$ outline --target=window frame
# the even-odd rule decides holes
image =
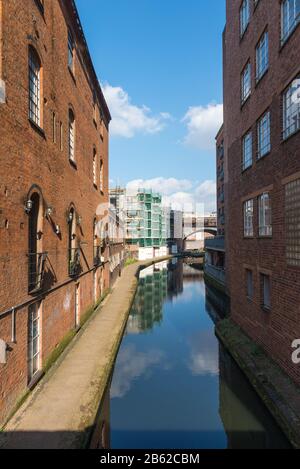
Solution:
[[[259,160],[266,156],[270,153],[271,149],[271,113],[269,109],[258,119],[257,124],[257,160]],[[261,126],[265,123],[263,122],[266,117],[268,118],[267,123],[267,127],[265,131],[263,133],[263,127]],[[264,146],[262,146],[262,143],[264,143]],[[267,140],[267,143],[264,142]]]
[[[285,31],[285,27],[284,14],[285,5],[289,5],[289,0],[282,0],[281,5],[281,46],[283,46],[287,41],[300,23],[300,4],[299,7],[299,12],[296,16],[296,9],[297,1],[299,2],[299,0],[294,0],[293,0],[294,4],[294,8],[295,16],[292,22],[288,25],[288,29],[286,33]]]
[[[259,82],[267,72],[269,68],[269,36],[267,28],[262,35],[257,45],[256,46],[255,54],[256,60],[256,84],[260,83]],[[265,67],[260,67],[264,62],[265,59]],[[264,50],[266,51],[263,55]],[[265,46],[265,50],[263,47],[264,46]]]
[[[260,276],[261,294],[261,305],[262,309],[266,311],[270,311],[271,309],[271,277],[270,275],[263,272],[260,272]],[[266,279],[268,282],[268,291],[267,295],[266,292],[267,291],[266,286],[267,284],[265,283]],[[270,301],[266,302],[266,297]]]
[[[29,45],[28,58],[28,94],[28,117],[31,122],[38,127],[42,129],[42,65],[40,57],[36,49]]]
[[[240,38],[244,38],[243,37],[248,28],[250,21],[250,1],[248,0],[243,0],[240,7],[239,14],[239,26]]]
[[[285,89],[282,94],[282,108],[283,112],[282,133],[282,139],[286,140],[296,133],[300,130],[300,101],[294,104],[297,108],[296,112],[289,115],[288,114],[293,105],[292,101],[294,93],[297,91],[300,95],[300,75],[297,75]],[[297,122],[287,125],[289,120],[293,119],[295,117],[297,118]],[[290,102],[288,107],[287,103],[288,99]],[[293,126],[295,126],[295,130],[292,130]],[[293,92],[293,88],[295,91]],[[297,83],[297,85],[294,84]]]
[[[272,218],[272,212],[271,197],[269,192],[263,192],[258,198],[258,227],[259,237],[265,238],[266,237],[272,237],[273,233]],[[267,221],[269,217],[269,223]]]
[[[252,167],[253,163],[253,136],[251,128],[243,137],[242,140],[242,170],[243,172]],[[246,142],[247,137],[250,137],[251,139],[251,151],[250,156],[251,158],[249,160],[245,158],[246,152],[246,148],[247,140]],[[246,163],[249,161],[249,164]]]
[[[243,208],[244,232],[244,238],[253,238],[254,236],[254,199],[249,199],[243,202]],[[250,218],[251,220],[251,227],[249,221],[249,216],[247,219],[247,210],[249,211],[251,208],[252,214]]]
[[[249,59],[247,63],[245,66],[242,71],[241,76],[241,105],[243,106],[248,99],[250,98],[252,91],[252,84],[251,75],[252,69],[250,60]],[[246,81],[245,79],[248,74],[249,78],[249,84],[248,89],[247,91],[246,85]]]
[[[75,153],[76,149],[76,121],[75,114],[72,108],[69,108],[68,119],[68,153],[69,159],[72,163],[76,164],[76,157]]]

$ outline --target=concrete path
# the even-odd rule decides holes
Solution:
[[[111,373],[117,351],[122,337],[137,284],[137,274],[142,263],[137,263],[126,268],[111,293],[79,335],[72,343],[65,357],[58,362],[33,392],[8,424],[4,432],[0,434],[0,448],[17,449],[27,448],[34,449],[64,449],[84,447],[89,436],[108,379]]]

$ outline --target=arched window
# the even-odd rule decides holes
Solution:
[[[69,109],[69,155],[69,159],[74,162],[75,162],[75,117],[73,112],[72,109]]]
[[[29,243],[28,247],[29,251],[28,253],[29,279],[29,292],[39,290],[42,286],[43,275],[46,258],[46,253],[43,253],[42,248],[42,210],[41,206],[42,206],[40,195],[36,192],[32,194],[30,199],[31,203],[31,208],[29,214],[29,230],[28,237]]]
[[[77,217],[75,209],[72,207],[69,212],[68,218],[69,230],[69,275],[72,277],[76,277],[82,272],[80,260],[81,256],[81,250],[78,245],[77,232]]]
[[[41,128],[41,63],[38,55],[36,51],[31,47],[29,49],[29,118],[37,125]]]

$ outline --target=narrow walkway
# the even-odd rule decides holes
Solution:
[[[137,283],[137,273],[142,263],[138,263],[125,268],[122,275],[117,282],[112,292],[86,326],[81,334],[72,343],[65,357],[58,362],[38,386],[14,416],[0,436],[0,448],[15,449],[68,449],[84,447],[90,434],[89,430],[92,426],[113,365],[118,347],[120,343]]]

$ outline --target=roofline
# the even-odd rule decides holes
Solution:
[[[217,141],[223,131],[224,129],[224,123],[223,123],[220,128],[215,138]]]
[[[70,17],[72,21],[72,25],[75,30],[78,39],[81,46],[81,54],[86,66],[90,76],[91,82],[92,87],[93,87],[92,91],[95,91],[102,106],[107,120],[109,124],[112,118],[106,101],[103,93],[96,73],[85,36],[84,32],[76,5],[75,0],[59,0],[63,6],[63,11]]]

